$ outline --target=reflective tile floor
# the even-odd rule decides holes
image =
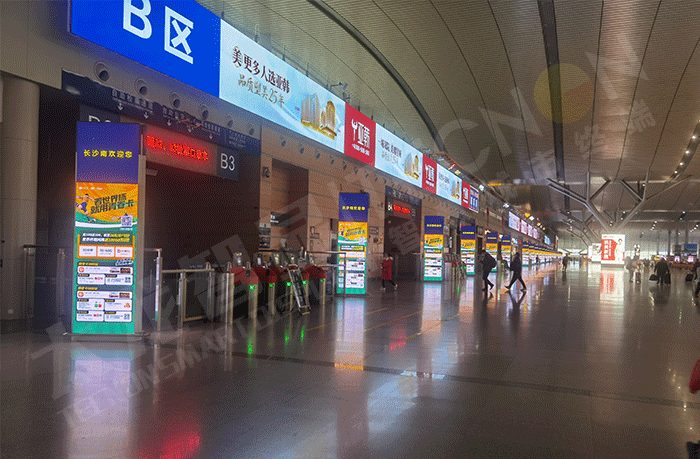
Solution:
[[[137,344],[69,342],[65,337],[29,333],[4,335],[1,344],[1,457],[261,457],[597,457],[685,457],[685,441],[700,439],[700,398],[688,394],[687,383],[694,362],[700,355],[700,307],[692,300],[692,286],[683,282],[679,271],[670,287],[629,283],[622,270],[573,265],[566,274],[551,265],[527,271],[528,292],[503,293],[501,275],[493,297],[484,297],[473,279],[456,284],[400,283],[398,292],[381,292],[375,284],[366,298],[341,298],[306,317],[290,316],[231,325],[193,324],[183,332],[163,332]]]

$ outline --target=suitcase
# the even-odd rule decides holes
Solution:
[[[658,281],[658,276],[656,274],[652,274],[651,276],[650,274],[649,281]]]
[[[685,278],[685,281],[688,282],[692,282],[694,279],[694,274],[692,273],[688,273]]]

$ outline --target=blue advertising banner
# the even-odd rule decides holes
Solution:
[[[460,228],[460,253],[461,259],[465,266],[467,275],[475,275],[476,243],[476,226],[472,225],[462,225]]]
[[[218,97],[219,85],[220,19],[194,0],[125,0],[119,1],[71,0],[70,30],[74,34],[118,53],[194,87]]]
[[[339,221],[356,222],[368,222],[369,195],[365,193],[339,193]]]
[[[471,210],[478,213],[479,211],[479,190],[475,187],[472,186],[470,189],[470,195],[469,206],[470,210]]]
[[[462,183],[461,179],[440,164],[437,164],[437,180],[436,193],[437,195],[455,203],[456,204],[461,205],[462,194]]]
[[[423,154],[419,151],[402,140],[380,125],[376,125],[376,132],[375,157],[375,167],[380,170],[392,176],[421,188],[423,187],[422,172],[423,174]]]
[[[77,132],[76,182],[128,183],[138,183],[138,157],[141,141],[141,127],[137,124],[103,123],[79,122]]]
[[[220,75],[219,96],[222,99],[340,152],[344,152],[345,118],[345,102],[282,60],[230,25],[221,21]]]
[[[424,234],[443,234],[444,222],[444,216],[424,216]]]

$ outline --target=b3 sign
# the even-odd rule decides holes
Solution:
[[[219,90],[219,65],[220,19],[195,1],[161,0],[113,0],[97,2],[93,0],[71,0],[71,32],[194,87],[216,96]]]

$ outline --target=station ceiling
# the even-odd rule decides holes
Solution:
[[[676,221],[684,210],[688,221],[700,221],[700,180],[700,159],[693,160],[700,137],[700,9],[695,1],[677,0],[226,0],[198,0],[204,5],[285,59],[418,148],[446,154],[472,176],[490,185],[499,195],[521,210],[535,213],[546,225],[564,229],[579,220],[597,232],[606,223],[646,227],[653,221]]]

